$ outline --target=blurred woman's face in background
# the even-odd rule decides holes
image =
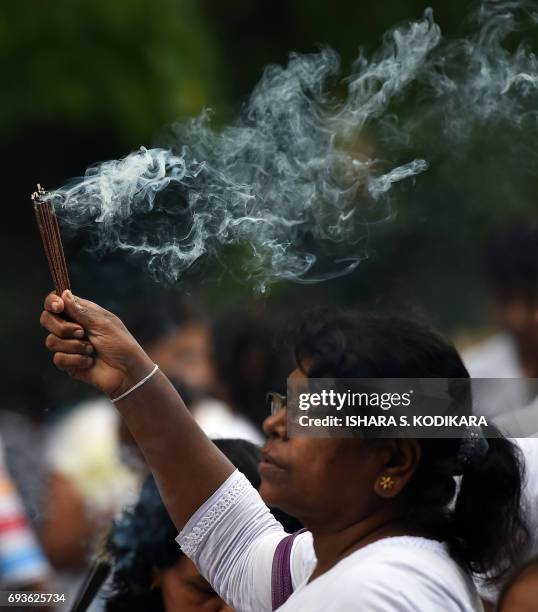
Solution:
[[[147,347],[146,351],[152,359],[168,377],[192,389],[208,392],[215,388],[215,375],[212,351],[212,342],[209,330],[202,323],[189,323],[179,328],[174,332]]]
[[[517,341],[524,345],[532,343],[536,347],[537,337],[538,321],[536,315],[536,304],[523,298],[519,299],[515,299],[499,301],[498,309],[501,326],[516,338]]]
[[[159,573],[160,582],[163,598],[165,612],[198,612],[202,610],[206,612],[234,612],[231,608],[217,595],[210,585],[199,572],[193,562],[184,555],[179,560],[173,567]]]

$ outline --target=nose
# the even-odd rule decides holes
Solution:
[[[263,432],[269,437],[278,437],[284,440],[287,439],[287,411],[285,407],[283,407],[274,414],[267,417],[263,423]]]

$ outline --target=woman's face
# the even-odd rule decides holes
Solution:
[[[232,608],[223,602],[199,572],[193,562],[185,556],[181,556],[178,562],[171,568],[160,573],[160,584],[163,597],[165,612],[198,612],[202,610],[206,612],[233,612]]]
[[[372,514],[383,503],[383,499],[374,493],[374,488],[387,460],[387,452],[382,445],[376,445],[355,439],[314,438],[298,437],[287,439],[286,410],[282,410],[264,421],[264,429],[269,438],[262,451],[263,458],[260,467],[261,482],[260,493],[267,504],[276,506],[296,517],[311,528],[317,523],[322,524],[329,517],[339,525],[345,526]],[[299,370],[295,370],[289,379],[296,380],[304,379],[305,375]]]
[[[212,352],[212,343],[209,331],[202,325],[198,323],[189,323],[151,345],[145,348],[150,356],[171,379],[184,384],[193,389],[207,391],[213,389],[215,385],[215,376]]]

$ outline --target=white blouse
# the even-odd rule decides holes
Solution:
[[[312,535],[306,531],[294,540],[291,557],[291,570],[294,593],[279,610],[283,612],[392,612],[461,612],[482,611],[482,606],[470,576],[451,559],[445,545],[436,541],[417,537],[391,537],[374,542],[349,555],[324,574],[309,583],[308,579],[316,564]],[[287,534],[270,513],[258,493],[241,473],[236,471],[194,514],[176,539],[184,553],[191,558],[219,595],[238,612],[271,612],[271,573],[273,557],[277,544]]]

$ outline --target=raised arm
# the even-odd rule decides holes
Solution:
[[[144,455],[153,473],[168,511],[177,528],[181,530],[192,515],[234,471],[234,467],[199,428],[176,391],[162,372],[158,371],[147,382],[121,400],[116,405]],[[111,399],[117,398],[149,374],[154,369],[154,364],[118,318],[96,304],[79,298],[66,291],[61,298],[54,294],[47,296],[40,322],[49,332],[45,343],[54,354],[54,364],[76,378],[99,389]]]

